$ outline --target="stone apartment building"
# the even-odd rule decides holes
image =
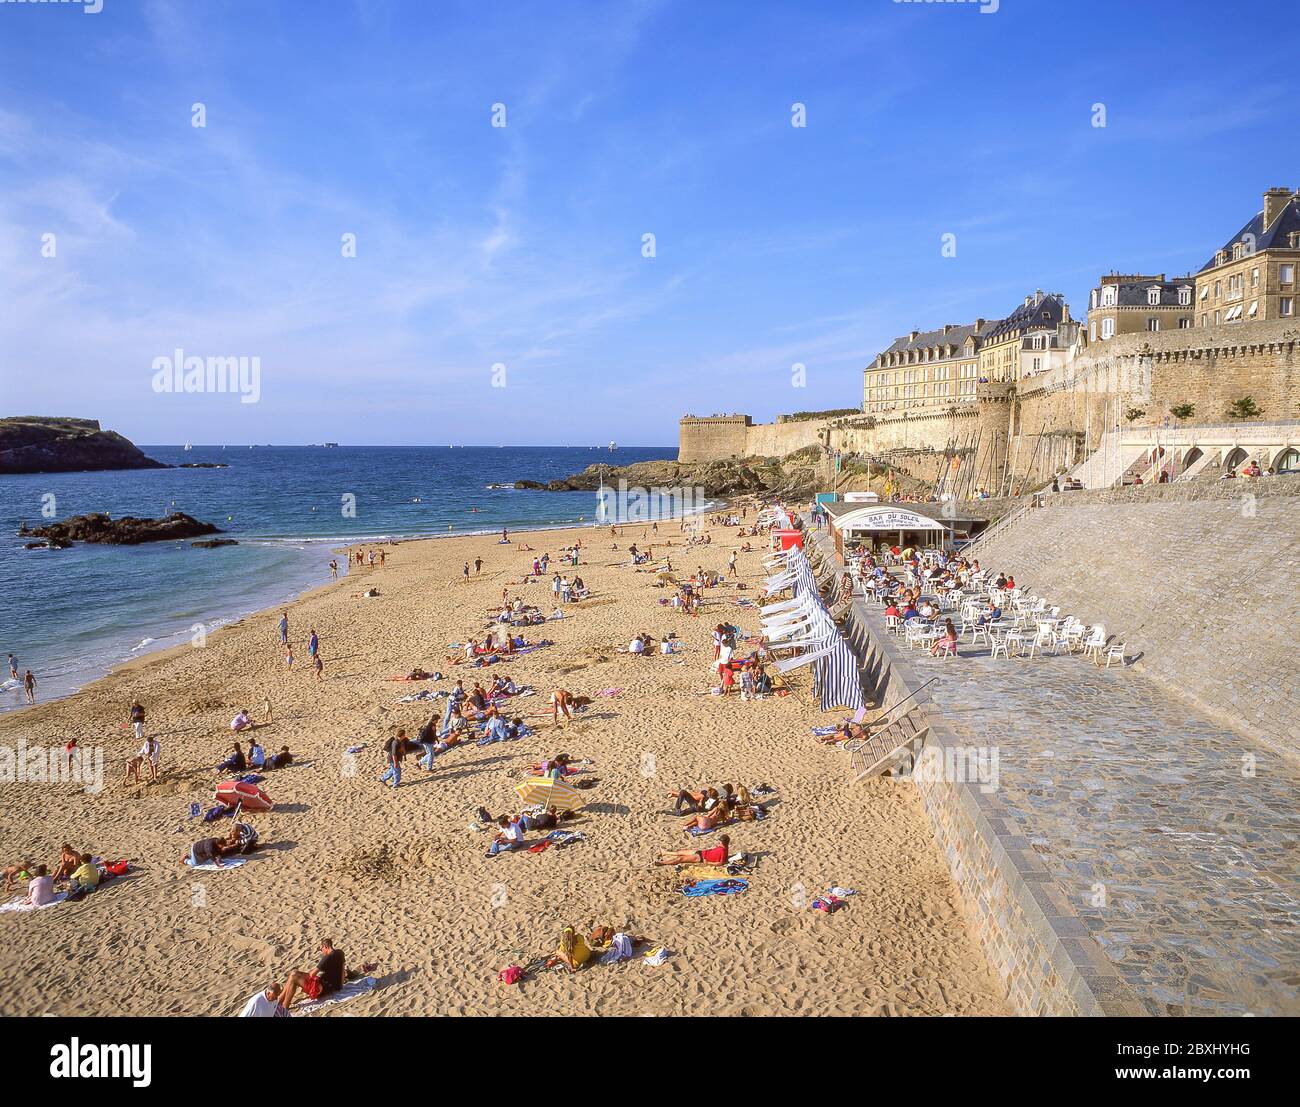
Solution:
[[[1006,317],[991,328],[981,345],[978,355],[977,379],[984,382],[1013,383],[1018,380],[1023,364],[1027,341],[1039,337],[1043,349],[1047,348],[1048,335],[1056,334],[1060,326],[1071,322],[1068,304],[1060,293],[1045,294],[1039,290],[1030,295]]]
[[[978,318],[974,323],[961,325],[946,324],[936,330],[923,332],[915,330],[897,340],[874,360],[864,373],[864,412],[873,413],[973,402],[976,398],[978,353],[985,338],[999,322]]]
[[[1196,278],[1192,275],[1166,280],[1164,275],[1127,275],[1113,273],[1102,276],[1098,285],[1091,290],[1087,318],[1088,344],[1095,344],[1123,334],[1191,328],[1194,324],[1194,301]]]
[[[1263,207],[1197,272],[1195,292],[1196,325],[1201,328],[1295,318],[1300,312],[1297,278],[1300,273],[1300,191],[1293,193],[1285,188],[1271,188],[1263,194]]]

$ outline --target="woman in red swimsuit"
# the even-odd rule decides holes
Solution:
[[[664,852],[654,864],[658,866],[664,866],[696,863],[721,866],[725,865],[729,854],[729,837],[723,834],[718,840],[718,845],[707,849],[696,851],[683,850]]]

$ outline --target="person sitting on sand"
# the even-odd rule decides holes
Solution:
[[[81,853],[65,842],[61,847],[60,859],[52,878],[56,881],[70,877],[81,863]]]
[[[729,837],[723,834],[718,840],[718,844],[710,848],[696,851],[682,850],[663,852],[655,862],[655,866],[666,866],[688,864],[700,864],[722,866],[726,864],[729,853]]]
[[[3,871],[4,881],[4,893],[8,894],[13,890],[14,882],[20,880],[27,881],[32,879],[34,867],[30,861],[23,861],[17,864],[5,867]]]
[[[521,818],[502,815],[496,821],[501,830],[492,843],[486,853],[487,857],[494,857],[500,852],[517,850],[525,847],[524,837],[525,829]]]
[[[708,831],[722,825],[726,825],[731,819],[731,807],[728,801],[724,799],[718,802],[708,810],[690,816],[683,832],[698,831]]]
[[[290,1009],[297,992],[301,991],[309,1000],[318,1000],[338,991],[348,977],[343,952],[335,948],[331,939],[324,939],[319,946],[321,958],[316,967],[309,972],[295,969],[289,972],[279,1003],[286,1011]]]
[[[567,753],[559,753],[553,757],[527,766],[526,772],[534,776],[546,777],[555,780],[578,771],[570,766],[571,758]]]
[[[74,892],[83,891],[92,891],[99,883],[102,875],[89,853],[82,853],[79,859],[80,864],[69,876],[70,890]]]
[[[245,709],[241,708],[232,719],[230,725],[230,729],[235,732],[240,732],[247,729],[253,729],[256,725]]]
[[[575,972],[592,957],[592,949],[588,941],[571,926],[567,926],[562,931],[558,948],[555,954],[545,962],[545,969],[561,964],[565,965],[571,972]]]
[[[265,767],[266,761],[266,756],[265,751],[256,738],[252,738],[250,743],[247,755],[247,764],[254,769],[260,769]]]
[[[287,745],[283,745],[279,752],[270,756],[266,762],[266,768],[278,770],[287,766],[292,763],[293,757]]]
[[[231,754],[217,765],[218,771],[242,773],[247,769],[247,761],[239,742],[234,742]]]
[[[48,873],[47,865],[38,865],[31,872],[25,903],[30,906],[38,907],[54,902],[53,879]]]

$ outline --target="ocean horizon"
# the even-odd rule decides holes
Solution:
[[[147,456],[176,467],[188,462],[224,464],[229,468],[123,470],[7,476],[0,481],[0,520],[8,537],[0,546],[0,565],[11,596],[0,615],[0,653],[15,653],[20,673],[30,667],[36,678],[38,703],[70,694],[122,664],[185,641],[328,582],[332,549],[357,542],[402,540],[596,525],[594,494],[486,487],[526,479],[544,481],[566,477],[598,462],[621,465],[642,461],[675,459],[678,447],[513,446],[264,446],[140,445]],[[28,550],[17,532],[23,521],[32,526],[94,511],[157,517],[179,510],[216,525],[239,545],[195,550],[187,539],[125,547],[79,543],[65,550]],[[7,677],[0,686],[0,712],[24,706],[21,686]]]

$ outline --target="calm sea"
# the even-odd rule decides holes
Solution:
[[[615,453],[587,447],[228,447],[195,445],[188,453],[179,446],[143,446],[147,455],[164,462],[222,462],[225,469],[177,469],[0,477],[0,568],[8,594],[0,609],[0,663],[10,651],[37,676],[39,700],[71,692],[126,659],[188,640],[199,623],[210,629],[326,582],[332,547],[358,540],[474,533],[509,529],[591,524],[597,504],[594,494],[487,489],[489,483],[562,478],[597,462],[619,464],[676,457],[676,447],[621,448]],[[16,534],[20,521],[39,526],[46,495],[54,495],[54,519],[99,510],[113,515],[162,516],[176,509],[217,524],[240,545],[196,550],[186,541],[127,547],[78,544],[67,550],[27,550]],[[21,705],[21,690],[6,680],[0,688],[0,711]]]

